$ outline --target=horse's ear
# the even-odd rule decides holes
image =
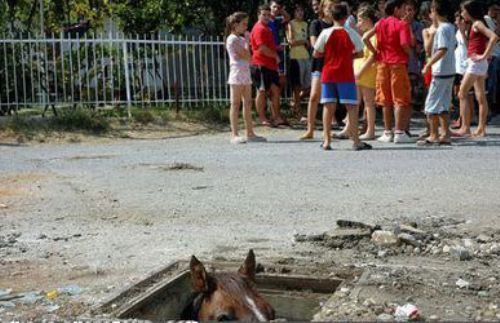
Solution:
[[[255,255],[252,249],[250,249],[246,258],[243,265],[240,268],[238,272],[241,275],[251,280],[251,281],[255,282],[256,265],[255,256]]]
[[[208,290],[208,285],[207,274],[205,268],[201,262],[193,255],[191,258],[190,265],[190,269],[192,285],[195,291],[198,292],[207,292]]]

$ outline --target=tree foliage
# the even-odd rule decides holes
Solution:
[[[187,0],[183,1],[173,0],[0,0],[0,27],[2,31],[9,30],[15,32],[40,32],[40,1],[43,1],[44,17],[44,28],[46,33],[57,33],[65,30],[69,26],[83,21],[89,24],[91,30],[98,31],[106,22],[110,18],[121,27],[124,32],[135,34],[147,34],[164,30],[175,33],[182,33],[188,30],[196,30],[204,34],[221,34],[224,29],[225,17],[236,11],[244,11],[250,14],[251,21],[255,21],[257,8],[264,0]],[[297,0],[293,2],[307,4],[307,0]],[[288,0],[284,2],[291,8],[292,1]]]

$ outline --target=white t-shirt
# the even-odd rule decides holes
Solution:
[[[455,58],[456,74],[464,75],[466,71],[467,65],[467,47],[464,39],[462,34],[459,29],[458,31],[457,29],[456,36],[457,46],[455,50]]]
[[[438,50],[443,49],[447,49],[445,56],[435,63],[432,67],[432,74],[436,76],[451,76],[455,75],[456,64],[455,62],[454,51],[456,47],[455,30],[454,26],[449,23],[440,23],[435,34],[434,39],[432,51],[433,54],[437,52]]]

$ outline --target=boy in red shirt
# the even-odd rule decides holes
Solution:
[[[378,140],[382,142],[408,143],[413,141],[404,131],[408,129],[411,113],[411,84],[409,78],[407,67],[411,50],[411,32],[408,23],[400,19],[404,13],[405,4],[405,0],[388,0],[385,5],[385,9],[386,17],[380,20],[373,29],[364,34],[363,39],[365,44],[376,56],[378,63],[377,67],[376,88],[376,100],[377,104],[383,107],[384,117],[384,125],[385,129],[384,133]],[[376,34],[377,44],[377,50],[373,45],[369,39]],[[395,133],[392,132],[392,126],[394,114],[395,110]]]
[[[257,87],[256,106],[260,121],[262,125],[270,126],[271,122],[266,117],[266,98],[268,93],[271,100],[271,112],[273,121],[276,125],[285,124],[285,120],[282,117],[280,111],[280,96],[279,83],[278,64],[280,59],[277,51],[278,49],[274,40],[272,31],[269,25],[271,17],[271,13],[269,5],[261,5],[258,11],[258,21],[252,29],[250,39],[252,50],[251,72],[254,85]]]
[[[353,141],[353,150],[360,150],[371,149],[371,146],[359,140],[358,127],[358,101],[353,66],[353,59],[356,54],[362,54],[363,44],[359,34],[352,29],[343,27],[348,15],[348,8],[343,4],[337,4],[329,3],[331,13],[334,22],[334,26],[323,30],[320,34],[315,44],[313,56],[317,58],[324,57],[324,63],[321,78],[322,87],[321,96],[321,103],[324,104],[323,119],[323,141],[322,148],[325,150],[331,150],[331,126],[333,117],[337,103],[345,104],[348,114],[349,122],[351,126],[348,134]]]

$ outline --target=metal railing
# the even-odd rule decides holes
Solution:
[[[45,38],[4,36],[0,38],[0,107],[3,111],[14,110],[24,107],[72,105],[89,106],[116,105],[153,106],[173,104],[188,105],[205,105],[220,102],[229,102],[229,89],[226,83],[229,70],[229,60],[221,37],[185,37],[152,35],[134,36],[121,34],[110,37],[92,34],[82,37],[59,34]]]

